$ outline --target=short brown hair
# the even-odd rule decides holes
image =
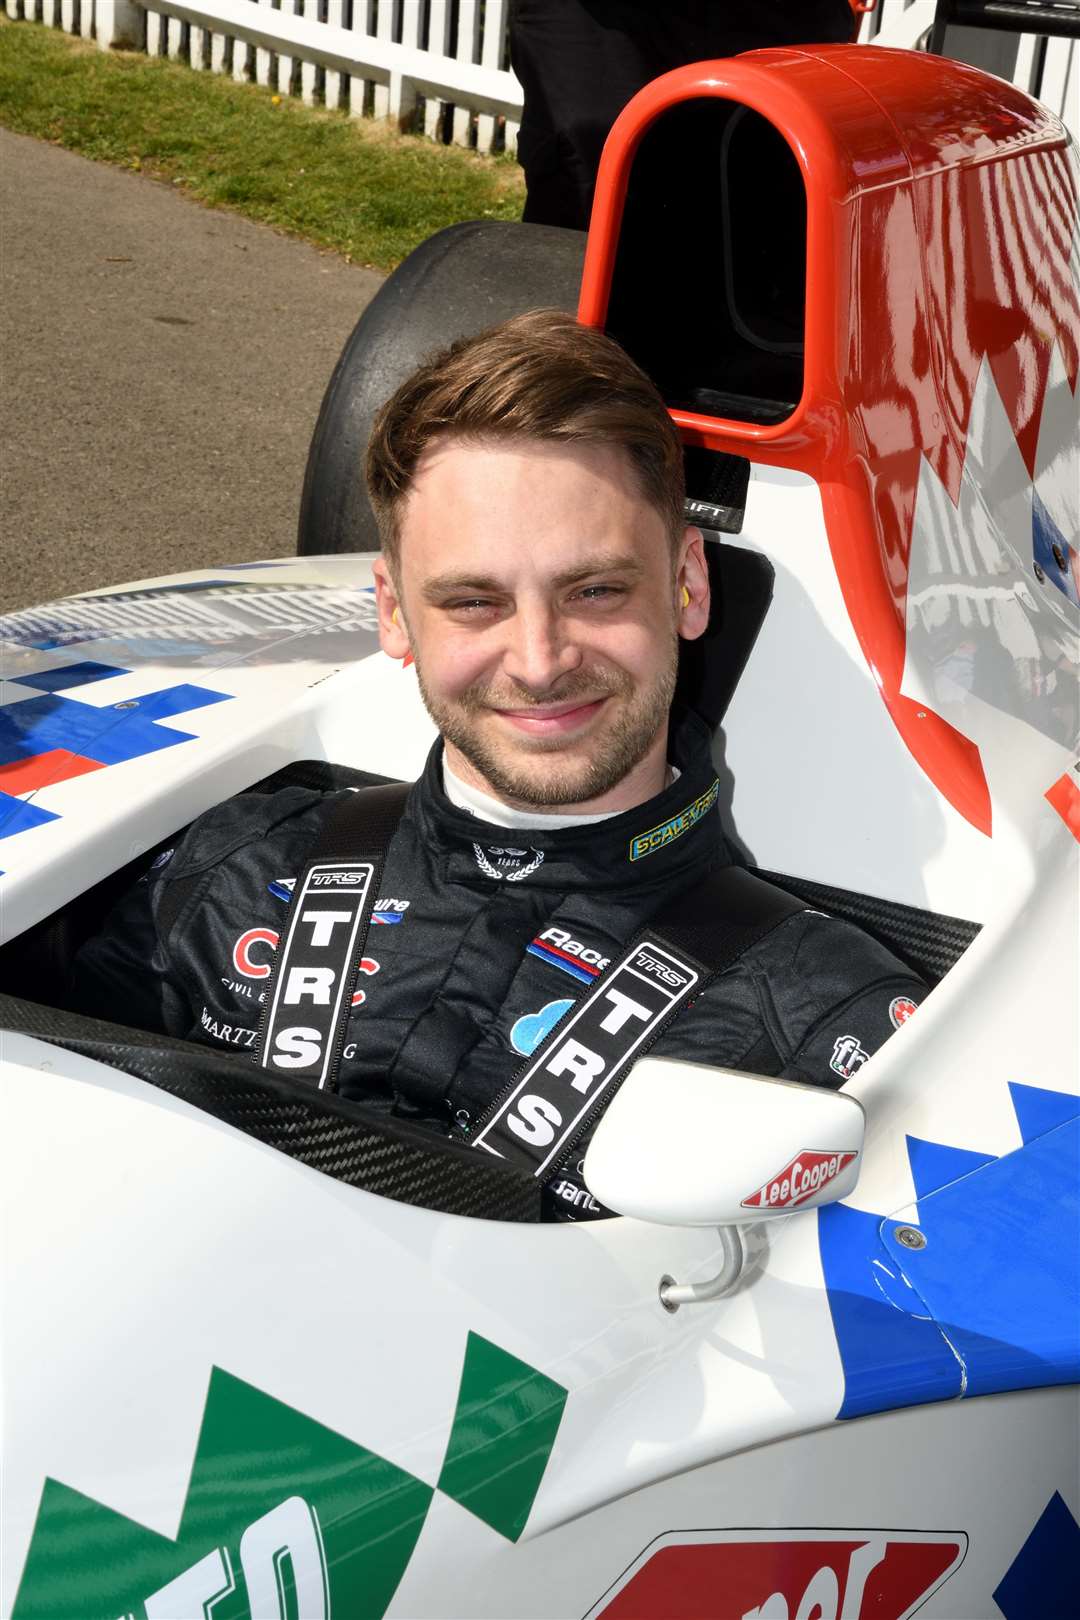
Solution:
[[[655,385],[614,341],[556,308],[526,312],[472,337],[461,339],[423,363],[382,407],[373,426],[366,458],[366,480],[384,551],[392,567],[397,564],[400,513],[424,451],[439,437],[528,439],[606,445],[623,450],[632,462],[643,498],[659,512],[675,543],[683,528],[684,477],[681,442]]]

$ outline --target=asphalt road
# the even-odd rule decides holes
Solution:
[[[383,278],[234,216],[206,210],[165,186],[0,129],[0,611],[110,584],[182,569],[292,554],[306,453],[325,386],[346,337]]]

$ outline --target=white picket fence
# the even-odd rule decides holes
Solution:
[[[279,94],[394,121],[401,127],[421,127],[432,138],[486,151],[515,148],[521,112],[521,87],[509,67],[507,39],[508,0],[3,0],[9,18],[26,17],[97,41],[101,49],[123,44],[187,62],[190,66],[274,87]],[[1023,35],[1012,75],[1014,82],[1043,101],[1080,137],[1080,41]],[[917,44],[933,22],[934,0],[879,0],[878,9],[863,18],[860,41],[911,47]]]

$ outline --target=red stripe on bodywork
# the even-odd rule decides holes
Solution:
[[[1080,842],[1080,788],[1067,772],[1061,776],[1044,795],[1046,799],[1062,818],[1075,838]]]
[[[60,749],[56,749],[0,766],[0,789],[9,794],[16,795],[61,782],[104,768],[103,763]]]

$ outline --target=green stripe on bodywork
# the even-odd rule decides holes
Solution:
[[[470,1332],[453,1426],[439,1482],[439,1489],[511,1541],[516,1541],[524,1528],[554,1444],[568,1392],[545,1375],[477,1335]]]
[[[213,1368],[185,1506],[176,1541],[160,1534],[56,1480],[47,1477],[11,1620],[145,1620],[145,1600],[219,1547],[225,1550],[237,1589],[213,1605],[213,1620],[248,1620],[250,1607],[239,1550],[244,1531],[289,1498],[300,1497],[314,1512],[321,1533],[333,1620],[381,1620],[417,1545],[434,1488],[372,1452],[221,1369]],[[475,1334],[470,1333],[453,1423],[439,1487],[500,1534],[515,1541],[525,1525],[556,1436],[568,1392],[539,1372]],[[282,1572],[284,1610],[295,1612],[287,1559]]]
[[[433,1489],[381,1457],[216,1367],[211,1374],[203,1422],[179,1533],[174,1542],[50,1478],[47,1482],[11,1620],[115,1620],[118,1615],[144,1615],[143,1600],[219,1545],[230,1549],[238,1589],[213,1607],[213,1620],[248,1620],[249,1605],[237,1548],[246,1527],[290,1495],[305,1497],[317,1509],[330,1575],[333,1614],[375,1620],[383,1614],[412,1554],[426,1516]]]

